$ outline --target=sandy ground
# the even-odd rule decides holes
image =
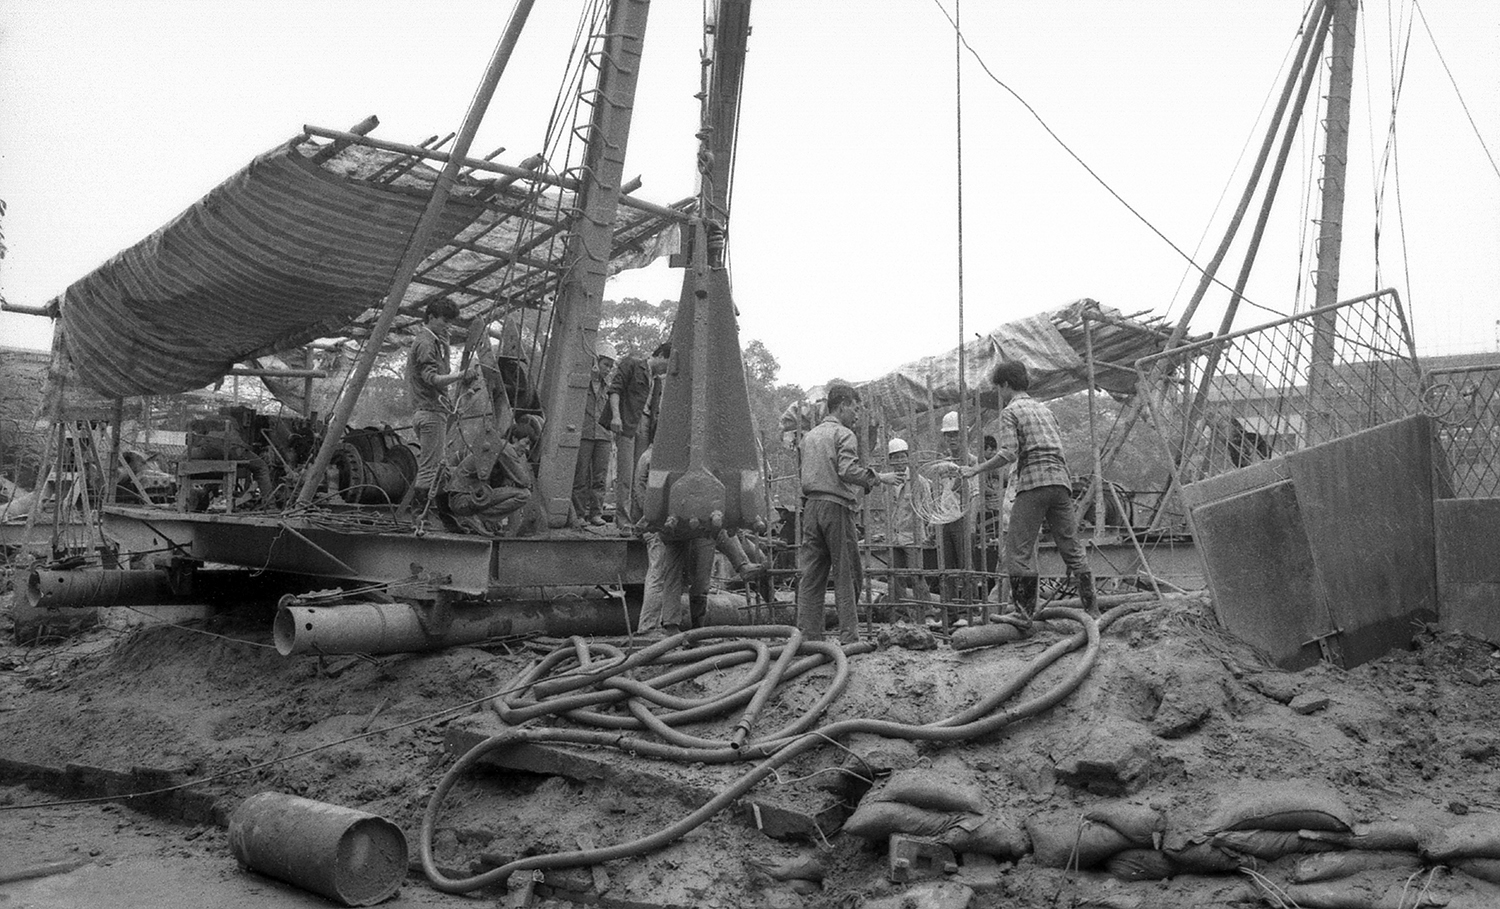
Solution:
[[[1042,812],[1077,812],[1123,797],[1162,810],[1173,824],[1201,816],[1225,788],[1246,781],[1322,780],[1334,786],[1361,823],[1395,818],[1442,825],[1465,813],[1500,811],[1500,698],[1495,698],[1496,651],[1482,642],[1421,631],[1409,649],[1347,672],[1325,666],[1291,675],[1267,668],[1252,651],[1216,633],[1200,604],[1188,602],[1125,618],[1106,634],[1099,663],[1079,690],[1057,708],[986,740],[912,750],[920,764],[959,768],[980,787],[990,812],[1017,823]],[[269,614],[244,610],[195,627],[100,629],[40,647],[0,647],[0,759],[56,767],[73,762],[123,771],[145,766],[225,792],[226,803],[270,788],[370,811],[401,825],[412,844],[432,787],[451,760],[440,748],[448,724],[462,721],[538,654],[516,645],[383,657],[281,658],[270,646]],[[87,863],[64,874],[0,885],[0,906],[328,906],[328,902],[237,868],[219,826],[175,823],[111,804],[26,808],[59,796],[16,786],[0,791],[1,871],[73,859]],[[790,843],[765,836],[726,811],[675,844],[645,856],[607,863],[603,882],[584,871],[558,873],[548,880],[581,893],[604,882],[605,904],[789,907],[881,905],[907,888],[887,882],[884,849],[843,833]],[[444,807],[436,839],[438,863],[464,873],[484,853],[513,855],[577,849],[580,833],[603,846],[649,834],[690,810],[670,791],[652,792],[649,775],[715,787],[732,771],[620,758],[646,768],[648,782],[621,787],[538,774],[488,772],[463,781]],[[826,717],[926,722],[958,711],[1003,682],[1060,635],[1047,631],[1025,643],[965,652],[889,648],[853,659],[853,682]],[[1010,866],[969,905],[1162,907],[1260,904],[1244,879],[1233,875],[1126,884],[1099,873],[1042,868],[1030,857]],[[830,769],[846,758],[828,747],[791,764],[756,788],[756,795],[804,806],[829,798]],[[1140,760],[1123,792],[1091,791],[1072,773],[1078,762],[1125,739],[1137,744]],[[1452,906],[1500,906],[1500,887],[1442,871],[1429,884]],[[764,872],[780,862],[816,858],[828,871],[821,891],[800,895]],[[787,686],[762,722],[774,726],[815,699],[829,675],[819,670]],[[469,905],[475,898],[439,894],[414,873],[392,905]],[[1043,673],[1028,692],[1048,687],[1072,667],[1076,654]],[[1296,695],[1328,704],[1304,716],[1287,705]],[[505,901],[503,890],[479,894],[487,906]],[[1285,879],[1287,859],[1263,870]]]

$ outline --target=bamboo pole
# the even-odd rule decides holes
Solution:
[[[1316,24],[1321,21],[1328,0],[1315,0],[1307,14],[1299,49],[1294,59],[1299,62],[1288,73],[1276,107],[1238,205],[1223,238],[1207,266],[1203,268],[1199,283],[1187,307],[1165,343],[1166,350],[1181,345],[1193,317],[1228,252],[1253,199],[1263,171],[1269,158],[1286,109],[1297,86],[1302,65],[1307,62],[1308,52],[1315,38]],[[1103,467],[1111,466],[1140,416],[1144,405],[1141,399],[1146,386],[1161,379],[1164,373],[1155,368],[1149,379],[1143,380],[1127,411],[1118,418],[1123,427],[1111,450],[1103,456]]]
[[[466,157],[456,151],[449,153],[429,150],[423,147],[360,136],[348,132],[306,125],[302,129],[306,135],[338,140],[427,159],[452,163],[457,160],[458,165],[475,171],[497,173],[518,180],[528,180],[576,192],[581,189],[581,183],[575,179],[557,176],[516,166]],[[691,221],[692,215],[669,207],[624,195],[618,200],[621,205],[654,215],[674,222],[685,223]]]
[[[326,429],[320,448],[300,490],[297,501],[299,505],[309,505],[338,445],[384,341],[397,315],[413,274],[427,252],[427,243],[444,208],[449,192],[527,19],[535,0],[518,0],[504,33],[497,45],[478,89],[462,124],[452,155],[434,185],[431,197],[414,231],[395,274],[380,317],[362,348],[360,357]],[[349,132],[350,141],[365,142],[366,138]]]
[[[111,454],[109,460],[109,470],[103,480],[105,485],[102,500],[105,504],[113,504],[116,500],[116,484],[113,479],[115,471],[119,469],[121,457],[123,417],[123,398],[118,396],[114,399],[113,418],[113,437],[111,441]]]

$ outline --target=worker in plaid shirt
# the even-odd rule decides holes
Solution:
[[[1056,420],[1045,405],[1029,396],[1030,375],[1022,362],[1005,360],[994,365],[989,378],[996,387],[1001,405],[999,448],[989,459],[961,471],[967,478],[1017,462],[1013,483],[1016,493],[1005,538],[1004,561],[1024,630],[1037,607],[1038,579],[1035,545],[1045,518],[1059,554],[1076,580],[1082,605],[1092,614],[1098,614],[1093,579],[1076,531],[1076,518],[1071,493],[1071,481]]]

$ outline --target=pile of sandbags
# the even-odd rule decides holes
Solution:
[[[893,772],[884,784],[871,791],[844,825],[843,831],[870,840],[886,841],[893,833],[932,839],[956,853],[976,853],[1014,861],[1029,852],[1029,844],[1020,828],[1001,815],[988,809],[980,789],[974,781],[961,772],[918,767]]]
[[[1029,816],[1020,827],[986,807],[982,792],[973,782],[923,768],[897,771],[865,799],[843,829],[855,835],[882,842],[894,833],[927,838],[953,849],[1014,861],[1029,853],[1041,867],[1104,872],[1124,881],[1162,880],[1180,874],[1234,873],[1292,857],[1299,858],[1282,895],[1305,907],[1382,906],[1396,889],[1411,890],[1406,905],[1438,905],[1438,898],[1411,883],[1427,866],[1445,865],[1483,881],[1500,884],[1500,814],[1469,815],[1443,828],[1424,831],[1415,823],[1393,820],[1358,827],[1348,806],[1334,789],[1317,781],[1256,782],[1225,790],[1201,818],[1173,825],[1160,810],[1132,801],[1102,803],[1086,811],[1054,809]]]

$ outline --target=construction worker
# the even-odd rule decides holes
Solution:
[[[572,504],[576,523],[597,528],[604,525],[603,508],[604,493],[612,450],[612,442],[609,430],[599,424],[601,405],[606,400],[608,381],[618,357],[613,345],[602,339],[596,342],[594,361],[586,397],[572,492]]]
[[[951,467],[943,481],[946,485],[933,490],[940,497],[950,492],[963,507],[963,513],[955,520],[937,526],[942,568],[949,572],[965,569],[965,553],[972,555],[974,493],[964,474],[957,469],[960,465],[971,466],[979,461],[972,453],[965,458],[962,449],[962,434],[957,410],[944,415],[940,428]],[[947,601],[957,601],[967,584],[962,585],[952,576],[944,576],[942,583],[943,598]]]
[[[998,452],[978,465],[962,468],[966,478],[1015,462],[1017,466],[1013,482],[1016,493],[1005,538],[1004,561],[1024,631],[1037,607],[1038,579],[1035,545],[1045,519],[1058,552],[1074,577],[1082,605],[1092,614],[1098,614],[1092,574],[1082,546],[1076,537],[1076,515],[1071,494],[1071,478],[1065,460],[1059,428],[1051,412],[1027,393],[1030,385],[1029,374],[1023,362],[1002,360],[991,369],[990,380],[996,387],[1002,408]]]
[[[892,580],[891,593],[893,598],[927,602],[929,592],[925,579],[917,572],[923,567],[922,550],[932,543],[932,529],[916,513],[913,506],[913,495],[927,502],[931,496],[931,481],[920,475],[914,475],[910,469],[909,443],[898,437],[890,440],[887,446],[887,464],[898,480],[897,484],[886,489],[888,540],[891,550],[892,567],[898,572]],[[907,610],[908,618],[919,623],[925,616],[925,606]]]
[[[441,299],[429,303],[425,309],[423,325],[416,330],[408,355],[406,373],[409,394],[414,411],[413,424],[419,448],[417,473],[412,487],[397,512],[404,519],[414,519],[421,524],[445,454],[447,423],[452,408],[448,398],[448,386],[478,373],[479,366],[474,362],[467,371],[449,371],[450,355],[449,335],[451,323],[459,316],[458,306],[451,300]]]
[[[856,589],[860,566],[855,516],[859,492],[871,489],[877,482],[894,486],[898,481],[895,472],[877,472],[861,463],[854,427],[858,425],[861,405],[856,390],[847,385],[830,385],[827,397],[828,415],[801,439],[800,475],[804,509],[798,555],[799,581],[797,597],[797,623],[807,640],[822,641],[824,629],[824,601],[830,572],[834,579],[840,643],[858,643]]]
[[[651,443],[654,433],[652,405],[653,391],[657,378],[664,375],[668,367],[672,351],[670,342],[663,342],[654,349],[648,358],[627,354],[618,360],[607,389],[607,405],[599,417],[600,423],[613,433],[616,452],[616,475],[615,484],[616,506],[615,524],[620,533],[633,533],[633,522],[629,518],[636,465]]]

